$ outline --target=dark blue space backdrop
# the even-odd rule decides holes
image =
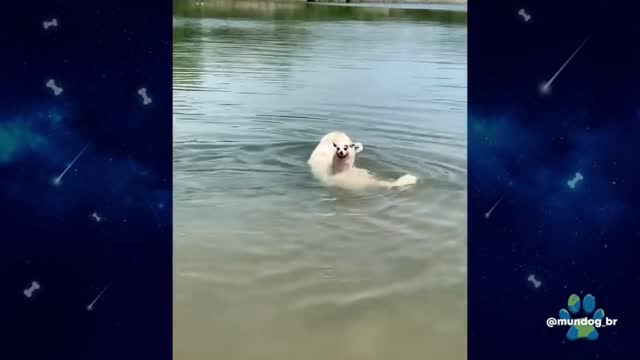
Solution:
[[[638,220],[640,191],[637,186],[640,167],[640,27],[638,6],[631,2],[554,0],[520,1],[471,0],[469,5],[469,108],[468,131],[469,201],[468,205],[469,313],[469,359],[621,359],[638,358],[635,340],[640,339],[638,302],[634,295],[640,282],[638,242],[640,235]],[[546,318],[556,317],[573,293],[581,297],[591,293],[607,316],[618,319],[618,325],[598,329],[599,337],[596,341],[566,339],[567,327],[547,328]],[[573,58],[555,75],[581,44]]]
[[[171,355],[172,258],[171,243],[172,126],[171,111],[171,4],[170,0],[46,1],[4,1],[0,7],[0,186],[0,281],[0,359],[169,359]],[[138,92],[144,87],[148,101]]]

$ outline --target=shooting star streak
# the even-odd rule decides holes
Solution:
[[[54,185],[58,185],[60,184],[63,177],[79,158],[84,152],[87,148],[89,144],[87,144],[76,156],[68,165],[62,172],[60,175],[55,178],[54,177],[53,183]]]
[[[541,91],[544,93],[548,93],[551,86],[553,82],[562,71],[573,58],[586,43],[592,35],[588,35],[585,39],[579,46],[550,79],[541,87]]]
[[[111,281],[98,295],[87,307],[87,311],[92,311],[94,305],[107,289],[110,287],[111,283]]]
[[[501,197],[488,212],[484,213],[486,214],[484,215],[486,219],[489,219],[493,210],[496,208],[503,199],[503,197]]]

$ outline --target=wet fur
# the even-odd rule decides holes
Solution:
[[[374,187],[391,188],[416,184],[417,180],[415,176],[407,174],[394,181],[386,181],[377,179],[368,170],[355,167],[356,154],[363,150],[363,145],[360,143],[353,143],[349,137],[343,132],[332,132],[325,135],[320,141],[312,153],[307,163],[311,168],[312,174],[318,179],[327,185],[352,190],[357,190]],[[343,149],[346,144],[348,155],[343,158],[337,156],[338,149]]]

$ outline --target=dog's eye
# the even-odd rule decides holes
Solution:
[[[348,150],[348,146],[346,144],[344,147],[344,150]]]

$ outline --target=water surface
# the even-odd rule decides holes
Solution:
[[[424,10],[303,6],[246,5],[177,7],[174,25],[174,346],[175,359],[303,359],[307,360],[348,359],[462,359],[466,358],[466,22],[458,15]],[[356,163],[384,178],[394,178],[409,172],[421,178],[415,188],[355,193],[325,188],[311,177],[305,162],[323,133],[340,129],[365,146]]]

